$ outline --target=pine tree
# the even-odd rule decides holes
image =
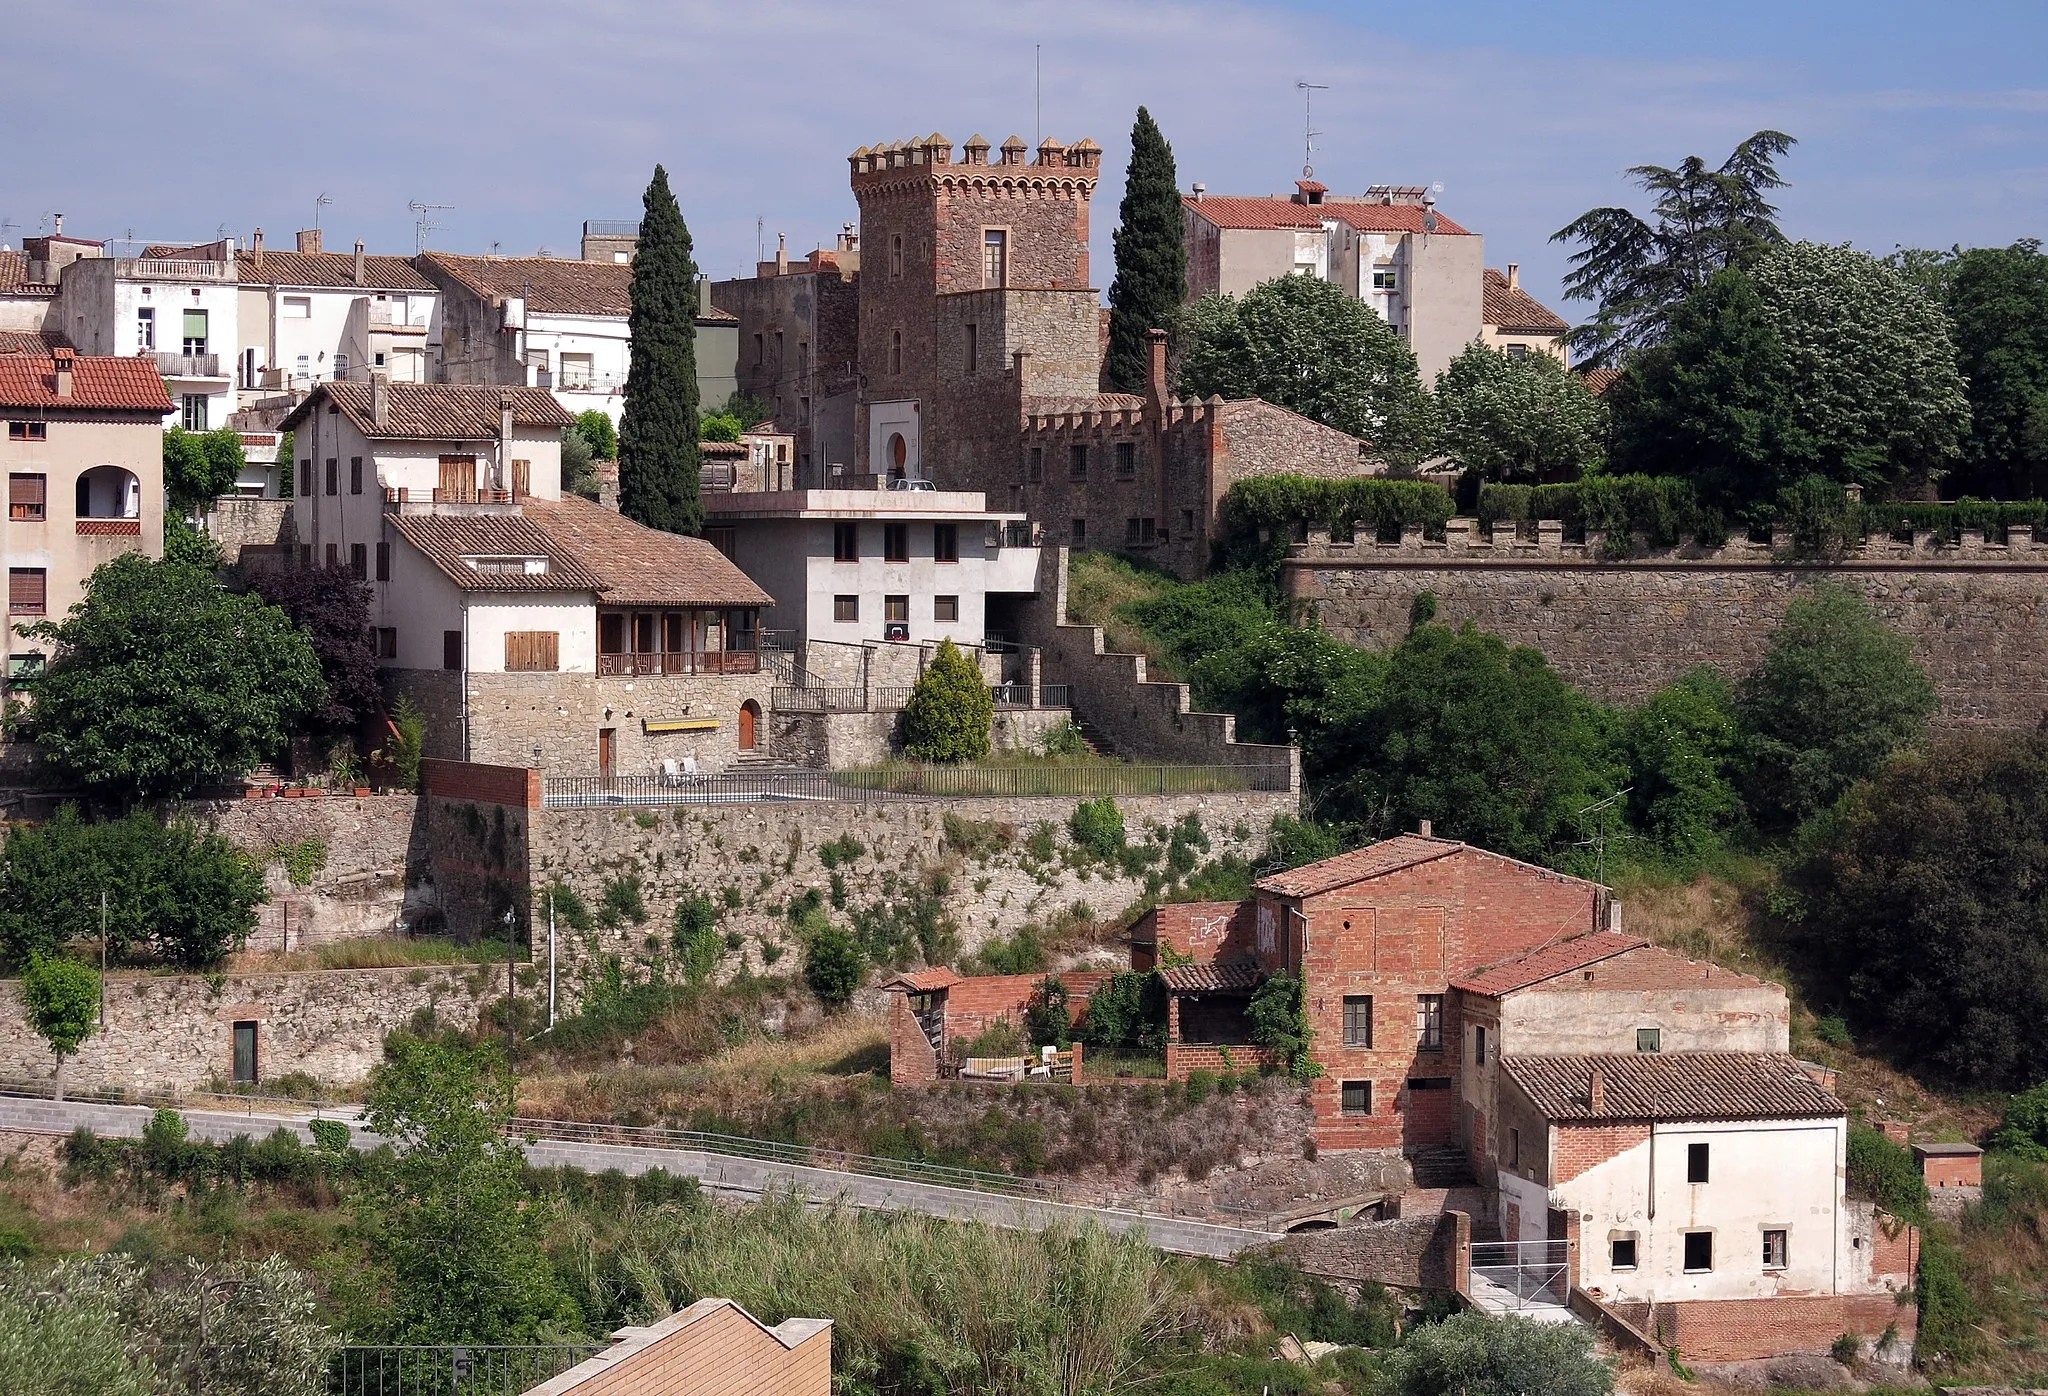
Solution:
[[[1140,106],[1132,132],[1132,154],[1114,242],[1116,273],[1110,292],[1111,314],[1106,376],[1117,391],[1143,392],[1149,371],[1149,330],[1173,328],[1186,294],[1186,261],[1181,203],[1172,150],[1147,110]]]
[[[643,525],[675,533],[702,534],[703,516],[699,490],[699,403],[694,348],[697,297],[691,239],[663,168],[658,164],[646,192],[632,281],[630,318],[631,360],[618,448],[621,512]]]

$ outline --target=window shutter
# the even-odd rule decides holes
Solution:
[[[16,614],[45,614],[47,601],[47,575],[45,569],[16,568],[9,571],[9,611]]]
[[[183,314],[183,334],[185,338],[204,340],[207,335],[208,319],[207,312],[203,310],[186,310]]]
[[[41,518],[46,502],[46,475],[37,473],[10,474],[9,502],[14,516],[18,518]]]
[[[507,632],[505,636],[505,667],[508,672],[553,672],[559,668],[559,632]]]
[[[530,494],[530,481],[531,477],[530,462],[524,459],[514,459],[512,463],[512,487],[515,501],[522,500]]]

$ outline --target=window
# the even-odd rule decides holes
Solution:
[[[1341,1113],[1345,1115],[1370,1115],[1372,1111],[1372,1089],[1370,1081],[1346,1081],[1341,1084]]]
[[[934,525],[934,560],[938,562],[957,562],[959,558],[958,525],[954,523],[939,523]]]
[[[1421,1050],[1441,1051],[1443,1047],[1443,995],[1420,995],[1417,1000],[1417,1045]]]
[[[1138,518],[1133,517],[1127,519],[1126,534],[1126,546],[1136,546],[1139,542],[1139,526],[1140,522]]]
[[[182,396],[181,415],[181,424],[186,431],[208,431],[208,398],[202,394],[187,394]]]
[[[1610,1239],[1610,1268],[1614,1270],[1634,1270],[1638,1264],[1637,1253],[1637,1237],[1633,1234],[1615,1237]]]
[[[233,1048],[232,1079],[235,1084],[255,1084],[258,1080],[258,1023],[253,1021],[240,1021],[233,1024]]]
[[[859,597],[855,595],[836,595],[834,599],[834,609],[833,618],[835,622],[845,624],[859,622]]]
[[[1518,360],[1527,358],[1530,352],[1528,345],[1512,343],[1506,346],[1506,354],[1509,359]]]
[[[1181,530],[1184,537],[1194,534],[1195,528],[1195,511],[1191,509],[1183,509],[1181,513],[1182,521]]]
[[[1026,477],[1028,483],[1039,483],[1043,480],[1044,460],[1044,447],[1033,446],[1029,451]]]
[[[387,541],[381,541],[376,544],[375,580],[385,582],[390,580],[391,544]]]
[[[1343,1045],[1347,1047],[1359,1047],[1368,1048],[1372,1047],[1373,1013],[1373,1000],[1371,996],[1345,996],[1343,1000]]]
[[[1082,479],[1086,477],[1088,462],[1088,447],[1084,444],[1075,444],[1070,447],[1070,463],[1069,474],[1071,479]]]
[[[718,551],[730,560],[735,559],[737,530],[733,525],[706,527],[704,537]]]
[[[1373,290],[1387,292],[1398,291],[1398,274],[1391,264],[1378,264],[1373,267],[1371,284]]]
[[[1786,1230],[1780,1229],[1763,1231],[1762,1258],[1763,1268],[1767,1270],[1782,1270],[1787,1268],[1788,1234]]]
[[[763,365],[765,358],[765,336],[761,333],[757,333],[753,336],[754,346],[754,364]]]
[[[798,349],[798,371],[800,375],[807,374],[809,370],[809,341],[800,341]]]
[[[594,374],[594,355],[587,353],[564,353],[559,354],[559,385],[565,389],[580,388],[587,389],[592,385]]]
[[[1070,538],[1072,546],[1079,547],[1086,545],[1086,518],[1075,517],[1070,520]]]
[[[337,496],[339,492],[338,458],[329,458],[325,461],[324,472],[325,483],[324,488],[325,494],[329,496]]]
[[[9,518],[16,521],[43,521],[46,516],[46,496],[47,476],[39,473],[16,473],[10,475]]]
[[[1513,1168],[1519,1167],[1519,1128],[1510,1127],[1507,1132],[1507,1156],[1505,1160],[1508,1167]]]
[[[552,672],[558,670],[559,632],[506,632],[505,637],[505,668],[507,672]]]
[[[391,627],[380,627],[375,629],[375,647],[376,657],[383,659],[395,659],[397,655],[397,630]]]
[[[784,332],[778,329],[774,332],[777,364],[779,369],[785,360],[784,337]]]
[[[153,352],[156,346],[155,315],[153,307],[142,307],[137,312],[138,352],[147,353]]]
[[[201,309],[188,309],[183,312],[182,324],[183,330],[182,352],[186,355],[202,355],[207,352],[208,336],[208,311]]]
[[[890,357],[890,373],[895,374],[901,374],[903,370],[903,351],[902,334],[900,330],[892,331]]]
[[[309,296],[284,296],[281,303],[280,318],[308,319],[311,314],[311,300]]]
[[[9,683],[20,683],[32,679],[42,671],[46,662],[46,657],[40,653],[31,652],[8,655],[6,676]]]
[[[999,229],[988,229],[984,235],[984,287],[1002,287],[1006,285],[1007,257],[1007,232]]]
[[[16,615],[41,615],[47,612],[47,571],[42,568],[10,568],[9,573],[9,588],[8,611]]]
[[[904,523],[885,523],[883,528],[884,538],[884,560],[890,562],[907,562],[909,558],[908,539],[908,525]]]
[[[964,368],[966,373],[971,374],[977,372],[977,326],[972,322],[965,324],[964,353]]]
[[[462,632],[458,630],[444,631],[442,667],[447,670],[460,670],[463,666],[463,639]]]
[[[298,461],[294,471],[298,495],[310,497],[313,493],[314,480],[311,460]]]
[[[387,366],[387,354],[382,351],[378,351],[372,354],[372,361],[373,367],[382,368]]]
[[[1710,1146],[1706,1143],[1692,1143],[1687,1146],[1687,1182],[1694,1184],[1704,1184],[1710,1181]]]
[[[1687,1273],[1711,1271],[1713,1267],[1713,1233],[1705,1231],[1683,1233],[1683,1268]]]
[[[311,370],[311,361],[309,355],[302,354],[297,356],[295,361],[296,367],[295,376],[302,380],[310,379]]]
[[[344,352],[337,352],[334,357],[333,364],[333,378],[337,381],[348,381],[349,373],[351,362],[349,355]]]
[[[1136,462],[1136,450],[1134,442],[1127,441],[1115,443],[1115,477],[1120,480],[1131,480],[1135,478]]]
[[[858,527],[856,523],[842,522],[834,524],[834,560],[840,562],[854,562],[859,560]]]
[[[903,274],[904,258],[903,237],[898,234],[891,237],[890,273],[892,277],[899,277]]]
[[[1476,1026],[1474,1030],[1474,1065],[1483,1066],[1486,1061],[1486,1030],[1484,1026]]]
[[[1643,1028],[1636,1031],[1636,1050],[1641,1053],[1656,1053],[1661,1051],[1661,1030],[1656,1028]]]
[[[327,543],[325,549],[325,566],[331,569],[340,567],[339,552],[339,543]]]
[[[363,493],[363,473],[361,457],[351,457],[350,490],[351,495],[359,495]]]
[[[361,543],[352,543],[350,547],[350,571],[355,580],[367,580],[367,546]]]
[[[959,621],[959,599],[957,595],[940,595],[934,597],[934,621],[944,623],[953,623]]]
[[[40,441],[47,440],[47,423],[40,421],[9,421],[8,426],[8,439],[14,441]]]
[[[886,595],[884,599],[884,624],[907,624],[908,620],[909,600],[908,595]]]

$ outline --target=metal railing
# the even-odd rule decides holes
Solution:
[[[997,707],[1014,708],[1029,708],[1031,704],[1031,689],[1027,683],[1005,683],[991,686],[992,699]]]
[[[469,1344],[435,1346],[343,1347],[331,1361],[325,1386],[326,1396],[516,1396],[548,1381],[607,1349],[603,1344],[571,1344],[528,1346]]]
[[[963,766],[893,766],[844,771],[798,770],[694,776],[606,774],[542,777],[543,806],[550,808],[717,803],[774,803],[804,801],[880,802],[934,798],[994,797],[999,798],[1133,796],[1291,790],[1291,772],[1286,765],[1174,766],[1095,762],[1071,765]]]
[[[1071,686],[1066,684],[1042,684],[1040,691],[1040,706],[1044,708],[1071,708]]]
[[[606,676],[642,676],[720,674],[750,674],[758,672],[761,666],[758,654],[752,651],[731,650],[725,651],[661,652],[599,654],[599,674]]]
[[[1570,1242],[1563,1240],[1471,1243],[1469,1266],[1474,1300],[1481,1308],[1509,1310],[1566,1305],[1570,1291]]]
[[[771,691],[771,705],[777,712],[806,712],[810,713],[861,712],[867,710],[868,690],[857,686],[822,686],[812,687],[778,686]]]

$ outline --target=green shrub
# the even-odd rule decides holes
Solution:
[[[1026,1007],[1025,1032],[1030,1044],[1034,1046],[1049,1045],[1064,1049],[1072,1044],[1072,1020],[1067,989],[1057,977],[1048,976],[1037,988]]]
[[[1927,1217],[1928,1193],[1919,1168],[1909,1150],[1877,1130],[1851,1124],[1847,1144],[1847,1187],[1849,1194],[1874,1202],[1893,1216],[1916,1222]]]
[[[962,1047],[963,1056],[972,1057],[1015,1057],[1027,1055],[1030,1045],[1025,1034],[1007,1015],[996,1019]]]
[[[1981,1344],[1979,1325],[1980,1312],[1963,1278],[1961,1250],[1950,1228],[1936,1224],[1923,1230],[1916,1290],[1919,1320],[1915,1343],[1916,1362],[1923,1367],[1942,1362],[1964,1363],[1976,1355]]]
[[[1254,991],[1246,1010],[1254,1041],[1279,1055],[1289,1072],[1298,1080],[1307,1081],[1321,1074],[1321,1067],[1310,1054],[1312,1035],[1305,1008],[1303,981],[1295,975],[1282,973],[1270,977]]]
[[[1104,796],[1079,803],[1068,820],[1069,834],[1075,846],[1097,860],[1108,862],[1117,860],[1125,849],[1126,833],[1124,817],[1111,796]]]
[[[1027,923],[1008,937],[992,937],[983,944],[976,956],[976,968],[988,974],[1011,975],[1035,972],[1046,968],[1047,956],[1036,926]]]
[[[821,865],[829,871],[842,865],[855,862],[866,853],[865,845],[849,834],[840,836],[819,846],[817,852]]]
[[[1078,1034],[1089,1048],[1155,1051],[1164,1045],[1168,1002],[1164,984],[1157,973],[1149,971],[1125,971],[1098,985],[1090,998]]]
[[[309,1129],[312,1134],[315,1148],[321,1152],[337,1156],[345,1154],[350,1146],[351,1133],[349,1127],[341,1120],[317,1118],[309,1122]]]
[[[565,882],[557,881],[550,888],[548,894],[554,914],[560,923],[578,932],[589,932],[593,927],[593,919],[587,905],[576,890]]]
[[[2010,1096],[1999,1124],[1988,1140],[1991,1147],[2006,1151],[2019,1158],[2037,1162],[2048,1161],[2048,1082]]]
[[[716,906],[708,896],[694,892],[679,902],[675,910],[672,938],[686,982],[694,986],[705,984],[715,971],[725,947],[717,928],[719,914]]]
[[[950,764],[981,760],[990,754],[990,729],[994,713],[993,696],[976,663],[963,654],[949,638],[941,643],[913,689],[902,716],[905,753],[914,760]]]
[[[1405,528],[1420,526],[1427,536],[1442,538],[1442,526],[1454,513],[1454,502],[1448,493],[1433,483],[1372,478],[1330,480],[1279,474],[1258,476],[1236,482],[1219,503],[1219,537],[1236,541],[1254,537],[1262,529],[1291,540],[1312,525],[1325,526],[1338,538],[1365,531],[1378,541],[1397,542]]]
[[[271,859],[281,864],[294,887],[310,886],[319,872],[327,865],[328,850],[324,840],[314,838],[274,846],[271,851]]]
[[[865,957],[857,940],[844,929],[828,925],[814,931],[807,944],[803,970],[804,980],[813,993],[829,1007],[837,1007],[848,1001],[859,987],[865,969]]]
[[[1514,1317],[1493,1318],[1478,1312],[1466,1312],[1410,1331],[1402,1345],[1389,1356],[1385,1369],[1391,1396],[1517,1396],[1521,1393],[1542,1393],[1546,1396],[1605,1396],[1614,1389],[1611,1368],[1592,1354],[1592,1331],[1578,1324],[1545,1324]]]
[[[636,925],[646,923],[647,913],[642,892],[642,880],[634,875],[620,875],[609,880],[604,887],[598,917],[599,923],[609,928],[616,928],[628,922]]]

